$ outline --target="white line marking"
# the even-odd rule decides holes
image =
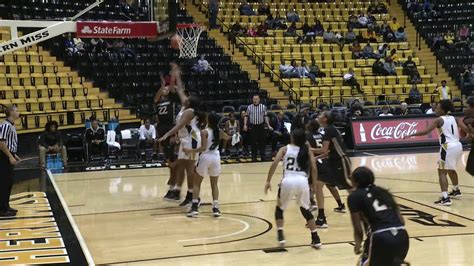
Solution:
[[[384,156],[383,156],[371,153],[365,152],[362,153],[370,156],[381,157],[386,157]]]
[[[50,170],[47,170],[47,173],[50,180],[56,192],[62,206],[74,232],[84,253],[84,255],[89,266],[94,266],[95,264],[93,260],[92,256],[89,250],[79,229],[70,212],[61,192],[58,187]]]
[[[232,218],[228,217],[221,217],[218,219],[224,219],[236,221],[244,225],[244,228],[236,232],[224,235],[211,237],[191,239],[179,240],[176,242],[189,242],[194,241],[211,240],[216,239],[223,238],[240,234],[246,231],[250,228],[250,225],[246,222],[239,219]],[[156,220],[175,219],[184,218],[189,219],[193,219],[185,216],[170,216],[172,217],[155,218]],[[198,218],[211,218],[215,219],[214,217],[204,216]]]

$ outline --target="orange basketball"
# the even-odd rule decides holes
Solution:
[[[179,44],[181,37],[178,35],[176,34],[171,37],[170,42],[171,48],[175,50],[179,50]]]

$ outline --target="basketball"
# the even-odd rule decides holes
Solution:
[[[179,43],[181,39],[182,38],[178,35],[176,34],[172,36],[170,40],[170,45],[172,49],[178,51],[179,49]]]

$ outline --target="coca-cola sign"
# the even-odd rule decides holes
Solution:
[[[135,38],[156,37],[158,33],[158,27],[157,23],[153,22],[96,22],[98,21],[91,22],[77,22],[77,27],[76,36],[83,38]]]
[[[382,146],[386,147],[395,146],[399,146],[405,144],[418,144],[422,145],[438,143],[438,134],[435,130],[424,136],[413,137],[403,140],[403,137],[415,133],[424,129],[430,124],[434,117],[406,118],[402,117],[386,118],[380,118],[374,117],[374,120],[358,120],[352,121],[352,129],[354,144],[356,148],[366,148],[372,146]]]

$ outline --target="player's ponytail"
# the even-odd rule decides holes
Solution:
[[[307,172],[308,172],[309,168],[309,154],[308,156],[309,151],[308,147],[306,144],[306,135],[304,130],[300,128],[296,128],[298,129],[293,130],[291,134],[293,142],[293,144],[299,147],[300,149],[298,154],[297,159],[298,164],[302,171]]]
[[[357,188],[364,188],[370,192],[373,196],[381,201],[379,204],[384,205],[391,209],[397,209],[398,207],[391,193],[387,190],[383,188],[379,187],[374,184],[375,177],[373,172],[369,168],[365,167],[358,167],[353,171],[352,175],[352,179],[356,184]]]
[[[210,150],[214,150],[215,149],[219,146],[220,140],[220,132],[219,123],[221,118],[217,113],[213,112],[212,112],[208,114],[207,121],[207,126],[212,130],[213,134],[212,146],[211,144],[210,149]]]

